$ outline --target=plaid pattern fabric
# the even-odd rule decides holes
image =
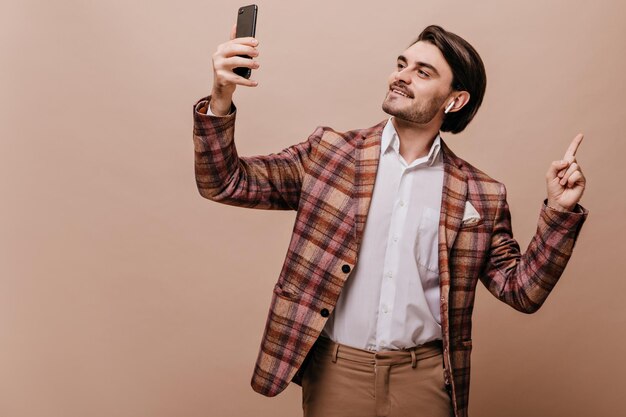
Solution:
[[[293,232],[283,266],[274,289],[257,359],[251,381],[253,390],[270,397],[282,392],[291,381],[300,384],[302,373],[308,362],[308,354],[319,336],[357,259],[358,252],[372,195],[380,153],[380,139],[386,119],[370,128],[341,132],[320,125],[306,140],[276,153],[262,156],[239,157],[234,142],[236,107],[232,104],[230,116],[216,117],[205,115],[209,96],[194,103],[194,124],[195,170],[198,189],[203,197],[224,204],[253,208],[297,211]],[[455,155],[442,140],[444,163],[444,180],[439,230],[439,255],[442,323],[444,351],[444,373],[457,417],[466,417],[469,396],[472,313],[476,286],[479,278],[494,296],[525,314],[534,312],[542,305],[564,270],[588,211],[578,205],[574,213],[557,212],[542,204],[536,233],[524,255],[513,237],[505,187]],[[482,217],[480,221],[463,226],[462,221],[466,201],[470,202]]]

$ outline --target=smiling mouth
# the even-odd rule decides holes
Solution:
[[[392,94],[399,96],[405,97],[407,98],[411,98],[408,95],[399,90],[395,89],[391,89]]]

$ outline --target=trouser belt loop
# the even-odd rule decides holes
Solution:
[[[335,363],[337,362],[337,355],[339,347],[339,344],[337,343],[335,343],[333,350],[332,358],[332,362]]]
[[[415,349],[411,349],[410,351],[412,360],[411,364],[413,369],[414,368],[417,366],[417,362],[416,358]]]

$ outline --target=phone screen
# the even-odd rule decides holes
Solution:
[[[256,22],[258,10],[258,6],[254,4],[239,8],[236,29],[236,37],[254,37],[256,29]],[[233,72],[245,78],[249,78],[251,74],[251,69],[246,67],[238,67],[233,69]],[[252,58],[246,55],[238,55],[250,59]]]

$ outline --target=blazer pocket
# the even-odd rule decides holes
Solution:
[[[461,229],[465,229],[475,227],[483,224],[483,218],[478,219],[474,218],[463,221],[460,227]]]

